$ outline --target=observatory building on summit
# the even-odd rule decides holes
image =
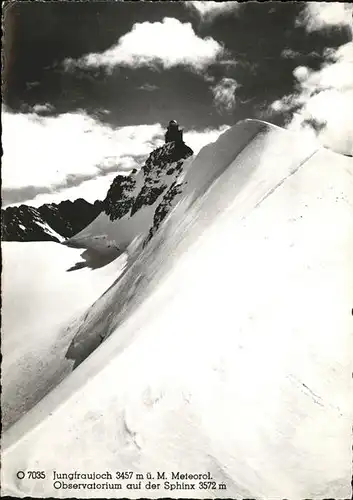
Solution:
[[[167,130],[165,134],[165,141],[166,143],[171,142],[183,142],[183,130],[179,128],[179,125],[176,120],[171,120],[168,125]]]

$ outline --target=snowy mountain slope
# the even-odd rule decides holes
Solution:
[[[88,226],[68,241],[69,245],[90,249],[99,250],[105,249],[108,245],[118,248],[121,252],[125,251],[135,238],[145,238],[154,227],[154,215],[157,209],[161,212],[161,207],[165,206],[170,197],[171,189],[181,183],[184,171],[188,163],[187,159],[193,154],[192,150],[184,144],[178,144],[171,142],[153,151],[140,171],[126,178],[117,177],[113,183],[103,203],[105,210]]]
[[[13,349],[5,349],[6,359],[4,375],[3,406],[3,426],[8,427],[35,404],[45,394],[73,369],[74,363],[64,357],[75,329],[76,322],[68,329],[70,321],[83,313],[90,304],[85,298],[88,292],[73,300],[81,285],[89,287],[89,301],[96,300],[107,287],[107,281],[101,277],[110,276],[111,282],[118,277],[125,263],[124,257],[104,270],[93,274],[93,281],[88,271],[83,271],[85,278],[81,284],[82,270],[78,276],[67,272],[88,268],[96,269],[116,260],[119,254],[113,242],[105,241],[105,245],[98,245],[98,250],[90,247],[82,253],[76,250],[70,253],[55,246],[46,247],[33,245],[20,248],[16,246],[5,247],[11,249],[16,257],[6,259],[6,277],[4,286],[8,289],[4,303],[4,316],[3,327],[7,338],[16,339]],[[174,143],[170,143],[152,153],[140,174],[135,177],[117,176],[107,194],[106,200],[92,205],[82,200],[41,206],[37,209],[25,206],[7,208],[8,219],[6,226],[13,239],[18,233],[17,214],[24,223],[22,241],[30,238],[42,240],[47,233],[49,240],[55,233],[44,220],[48,221],[67,235],[95,211],[105,209],[111,220],[121,217],[121,205],[128,199],[129,185],[134,184],[132,214],[143,214],[142,221],[148,211],[143,207],[152,201],[157,183],[159,195],[168,188],[168,184],[175,183],[181,171],[182,159],[193,153],[185,144],[176,147]],[[15,281],[10,277],[20,269],[17,258],[37,274],[35,279],[31,273],[19,273]],[[56,300],[65,309],[55,314]],[[48,301],[50,314],[43,311],[37,314]],[[18,315],[13,304],[24,310],[25,315]],[[164,198],[163,194],[153,206],[162,205]],[[65,240],[58,234],[54,241]],[[35,221],[36,232],[30,231]],[[44,274],[47,279],[36,280]],[[30,341],[21,342],[23,336]],[[33,337],[30,332],[38,332]],[[78,246],[71,242],[70,246]],[[165,174],[166,180],[161,179]]]
[[[271,134],[267,123],[249,120],[241,123],[226,132],[215,143],[204,147],[190,165],[183,180],[182,189],[173,202],[172,206],[179,202],[174,214],[174,221],[170,226],[174,234],[172,239],[168,236],[167,240],[174,242],[166,251],[167,256],[174,253],[175,238],[179,234],[175,228],[181,219],[188,230],[180,232],[181,245],[187,246],[190,239],[195,240],[197,234],[212,224],[220,211],[235,199],[239,206],[237,215],[242,217],[251,210],[278,185],[299,168],[316,150],[316,145],[301,139],[301,147],[291,148],[291,155],[287,153],[296,135],[271,125]],[[135,251],[136,263],[130,255],[129,266],[124,274],[119,277],[119,286],[111,289],[107,292],[115,306],[114,314],[106,315],[101,312],[107,305],[98,301],[87,313],[86,320],[80,327],[68,351],[68,356],[81,361],[101,342],[101,338],[108,336],[129,313],[131,308],[136,306],[136,294],[141,288],[140,284],[151,281],[153,277],[151,269],[157,274],[163,274],[163,262],[166,256],[159,251],[158,258],[152,248],[153,256],[148,271],[148,277],[142,275],[141,267],[147,269],[143,261],[145,254],[140,255],[141,248],[138,244]],[[205,206],[205,213],[198,222],[187,212],[192,203],[206,193],[213,180],[222,173],[225,175],[223,183],[226,185],[217,191],[217,196],[209,205]],[[130,231],[130,240],[126,239],[126,245],[132,242],[135,233],[136,222],[127,218],[126,225]],[[118,232],[121,226],[109,225],[110,237],[116,240],[122,235]],[[227,182],[234,185],[228,198]],[[140,221],[145,215],[142,208]],[[150,293],[142,287],[143,294]],[[156,209],[155,218],[159,215]],[[267,154],[263,155],[264,147]]]
[[[35,242],[29,243],[3,242],[2,247],[3,270],[2,277],[3,294],[2,299],[2,422],[5,429],[26,412],[66,375],[72,370],[73,363],[64,357],[71,340],[69,325],[86,310],[113,281],[122,268],[124,263],[121,259],[94,271],[88,268],[73,272],[68,272],[80,258],[80,251],[50,242]]]
[[[209,490],[207,496],[242,498],[349,498],[351,469],[351,404],[350,312],[353,292],[349,273],[352,247],[352,160],[303,142],[301,137],[262,123],[250,121],[235,126],[231,135],[216,142],[202,160],[202,151],[190,167],[189,186],[195,186],[199,193],[190,207],[194,193],[189,190],[150,242],[116,283],[99,299],[84,318],[72,348],[80,353],[96,332],[112,334],[94,353],[3,437],[3,494],[72,497],[72,490],[53,488],[52,472],[133,470],[142,473],[159,471],[197,473],[210,472],[215,481],[226,483],[227,490]],[[79,490],[79,497],[168,497],[205,498],[205,490],[166,490],[163,479],[159,490],[134,490]],[[42,481],[16,480],[16,470],[45,469],[48,478]],[[200,186],[195,179],[203,164],[206,181]],[[214,175],[214,170],[224,157],[224,163]]]

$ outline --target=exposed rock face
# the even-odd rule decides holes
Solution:
[[[73,201],[64,201],[59,204],[45,204],[37,208],[26,205],[11,207],[2,210],[2,238],[6,241],[60,241],[65,238],[71,237],[92,221],[102,210],[102,201],[96,201],[93,205],[82,199]]]
[[[9,207],[6,209],[2,210],[2,239],[6,241],[60,241],[60,235],[56,234],[52,229],[45,221],[42,217],[38,209],[30,206],[22,205],[18,207]]]
[[[182,191],[181,175],[184,171],[183,166],[185,160],[193,155],[193,151],[184,143],[170,142],[153,151],[139,172],[135,172],[128,177],[117,176],[114,180],[103,203],[105,213],[109,216],[111,221],[123,218],[131,218],[144,208],[149,207],[154,210],[152,227],[146,229],[147,238],[145,243],[149,241],[173,206]]]
[[[81,198],[74,201],[64,201],[57,205],[53,204],[49,205],[43,205],[39,210],[43,218],[45,218],[54,230],[65,237],[69,237],[75,234],[92,221],[102,210],[102,202],[98,200],[92,204]]]
[[[189,147],[184,144],[179,144],[171,142],[153,151],[140,171],[128,177],[119,175],[114,180],[103,203],[105,213],[110,216],[111,220],[120,219],[130,211],[131,216],[145,205],[153,205],[157,199],[165,190],[170,182],[165,177],[173,175],[176,179],[182,171],[183,160],[192,155],[193,151]]]
[[[171,210],[171,209],[175,204],[178,200],[182,193],[183,189],[183,182],[179,183],[175,181],[168,190],[164,196],[160,204],[156,208],[153,220],[153,225],[150,229],[148,236],[145,241],[145,245],[148,243],[155,233],[159,228],[162,222]]]
[[[115,220],[121,218],[130,211],[135,201],[134,194],[136,183],[135,177],[129,175],[129,177],[118,175],[114,180],[103,203],[104,210],[111,220]]]

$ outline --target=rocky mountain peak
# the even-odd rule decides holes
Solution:
[[[111,186],[103,203],[105,213],[109,216],[112,221],[123,217],[129,213],[131,217],[144,206],[153,205],[156,201],[172,183],[176,181],[182,171],[184,160],[193,155],[193,151],[185,143],[169,142],[156,149],[150,154],[145,163],[139,171],[135,170],[129,177],[119,175],[115,178]]]

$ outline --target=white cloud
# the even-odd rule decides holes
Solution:
[[[193,150],[195,155],[206,145],[217,140],[220,135],[226,131],[230,127],[227,125],[223,125],[216,129],[206,129],[202,131],[192,130],[188,132],[184,133],[184,140],[186,144],[190,146]]]
[[[223,52],[222,46],[212,38],[200,38],[194,31],[191,23],[182,23],[178,20],[173,18],[164,18],[162,22],[151,22],[136,23],[130,32],[121,37],[116,45],[101,53],[91,53],[77,60],[65,59],[64,66],[68,69],[77,67],[88,68],[104,67],[108,70],[112,70],[116,66],[122,66],[135,67],[160,65],[165,68],[169,68],[180,65],[187,66],[199,71],[203,69],[216,60]]]
[[[26,114],[12,114],[5,110],[2,114],[3,136],[3,148],[2,181],[3,189],[18,189],[29,186],[56,190],[75,184],[75,179],[82,180],[93,178],[116,169],[133,169],[134,158],[148,155],[154,149],[158,136],[162,136],[163,130],[160,124],[131,126],[114,129],[97,121],[83,112],[62,114],[57,117],[41,117],[34,113]]]
[[[281,53],[281,57],[289,59],[293,59],[298,57],[299,55],[300,57],[300,53],[289,48],[284,48]]]
[[[11,193],[20,191],[29,194],[27,199],[21,198],[22,202],[37,206],[43,203],[58,202],[67,199],[76,199],[81,197],[90,201],[103,198],[115,174],[129,172],[135,167],[141,165],[152,151],[164,143],[164,128],[161,124],[128,126],[114,129],[101,123],[83,112],[62,114],[56,117],[40,116],[34,113],[26,114],[13,114],[3,108],[2,119],[3,160],[2,165],[2,185],[5,205],[11,203]],[[184,132],[184,140],[196,153],[206,144],[215,140],[226,128],[222,127],[219,129]]]
[[[118,173],[114,172],[106,175],[102,176],[83,182],[78,186],[70,187],[58,192],[39,194],[33,199],[31,199],[29,203],[31,206],[38,207],[44,204],[55,203],[59,203],[64,200],[69,200],[73,201],[79,198],[82,198],[91,203],[93,203],[97,200],[103,200],[106,196],[108,190],[112,182]],[[124,175],[124,172],[118,172],[123,175]]]
[[[301,16],[297,19],[296,24],[305,26],[307,31],[311,32],[334,26],[347,26],[352,28],[352,21],[353,7],[350,3],[328,2],[308,2]]]
[[[239,8],[241,4],[235,1],[227,1],[223,2],[213,1],[187,1],[184,5],[189,8],[196,10],[202,19],[212,19],[219,15],[224,14]]]
[[[322,68],[318,71],[312,71],[305,67],[305,77],[303,76],[301,83],[304,88],[309,91],[317,89],[324,89],[333,88],[341,90],[353,88],[353,43],[351,42],[340,47],[335,51],[330,50],[330,60],[324,64]],[[293,74],[299,79],[296,73]]]
[[[42,104],[36,104],[32,109],[34,113],[43,113],[50,112],[54,111],[55,108],[51,105],[49,103],[46,103]]]
[[[328,59],[321,69],[315,71],[303,66],[296,68],[293,73],[297,81],[297,93],[283,98],[272,103],[271,107],[276,112],[295,111],[287,127],[295,130],[312,128],[316,133],[318,138],[323,145],[338,152],[346,154],[353,154],[353,43],[351,42],[336,49],[327,52]]]
[[[309,68],[308,68],[304,66],[299,66],[295,68],[293,72],[293,76],[300,82],[304,81],[308,78],[309,74]]]
[[[236,102],[235,91],[238,86],[237,82],[233,79],[224,77],[222,80],[213,87],[212,86],[212,90],[214,97],[214,101],[217,107],[221,110],[231,111],[234,107]]]
[[[273,111],[277,113],[281,113],[289,111],[293,109],[298,103],[298,96],[290,95],[286,96],[285,96],[281,99],[275,100],[270,106],[270,107]]]
[[[295,59],[301,57],[302,55],[300,52],[293,50],[290,48],[284,48],[281,53],[281,57],[285,58],[286,59]],[[311,51],[310,53],[306,54],[307,56],[316,57],[320,57],[317,51]]]
[[[139,87],[139,90],[143,90],[145,91],[152,92],[160,89],[159,88],[157,85],[155,85],[149,83],[145,83]]]
[[[319,141],[325,146],[337,152],[345,154],[353,154],[353,89],[344,93],[334,89],[328,89],[311,96],[307,101],[300,111],[294,115],[292,121],[289,123],[288,128],[294,130],[304,129],[317,124],[318,129],[317,134]]]
[[[38,81],[33,81],[31,82],[26,82],[26,84],[25,84],[27,89],[29,89],[40,85],[40,82]]]

